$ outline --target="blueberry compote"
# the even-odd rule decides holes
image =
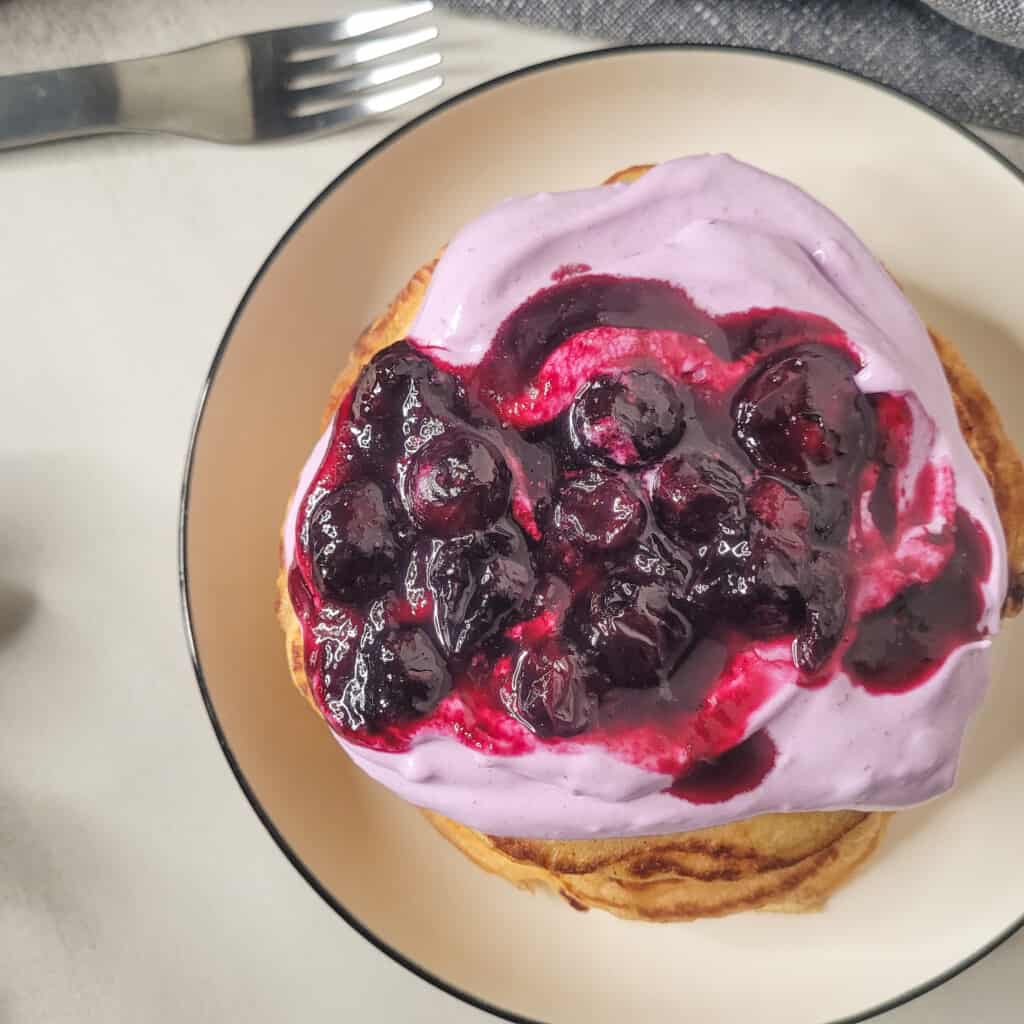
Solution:
[[[380,352],[365,368],[335,417],[328,451],[302,506],[289,592],[304,629],[307,670],[315,695],[339,734],[368,747],[403,751],[420,731],[446,734],[485,752],[516,755],[543,745],[593,744],[677,780],[668,792],[694,802],[720,801],[756,786],[775,764],[770,734],[752,730],[751,717],[785,684],[822,685],[842,670],[872,694],[905,690],[926,680],[954,647],[979,637],[989,553],[985,534],[963,510],[947,510],[948,527],[927,540],[930,556],[911,566],[900,538],[935,518],[934,474],[910,471],[911,407],[901,396],[863,396],[854,380],[861,363],[837,326],[818,317],[777,308],[709,317],[681,290],[664,282],[574,272],[532,297],[506,319],[479,366],[448,368],[410,339]],[[869,571],[892,579],[875,587],[873,604],[859,584]]]

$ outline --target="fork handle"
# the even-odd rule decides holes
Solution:
[[[252,141],[254,120],[250,76],[251,54],[243,39],[232,38],[173,53],[110,63],[0,77],[0,150],[40,142],[115,131],[157,131],[227,142]]]
[[[65,138],[117,130],[120,93],[112,65],[94,65],[0,77],[0,149]]]

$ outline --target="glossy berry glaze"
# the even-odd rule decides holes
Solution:
[[[601,275],[566,265],[504,321],[482,361],[472,366],[444,366],[412,338],[377,354],[340,405],[320,467],[301,501],[288,590],[303,627],[307,677],[327,720],[348,742],[382,751],[405,752],[422,736],[444,735],[488,755],[524,755],[536,750],[597,746],[622,760],[674,779],[665,791],[693,804],[719,803],[756,787],[776,763],[772,738],[753,725],[786,686],[825,687],[841,672],[878,699],[922,685],[956,648],[980,638],[991,552],[985,532],[956,502],[952,475],[920,461],[912,443],[913,400],[889,393],[862,394],[854,379],[862,361],[842,331],[829,320],[792,310],[760,309],[710,316],[677,287],[658,280]]]

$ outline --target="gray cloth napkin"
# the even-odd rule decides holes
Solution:
[[[465,13],[511,18],[608,40],[633,43],[678,42],[747,46],[815,58],[890,85],[960,121],[1024,133],[1024,48],[1024,27],[1024,0],[929,0],[930,6],[918,0],[635,0],[444,0],[451,8]]]

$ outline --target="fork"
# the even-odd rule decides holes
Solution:
[[[442,62],[438,51],[404,54],[437,38],[435,26],[411,27],[404,24],[433,10],[433,4],[425,0],[382,9],[357,12],[338,20],[237,36],[171,53],[139,59],[0,77],[0,149],[85,135],[115,132],[161,132],[227,143],[245,143],[325,134],[399,107],[435,90],[444,82],[440,74],[425,74]],[[405,31],[389,31],[400,24]]]

